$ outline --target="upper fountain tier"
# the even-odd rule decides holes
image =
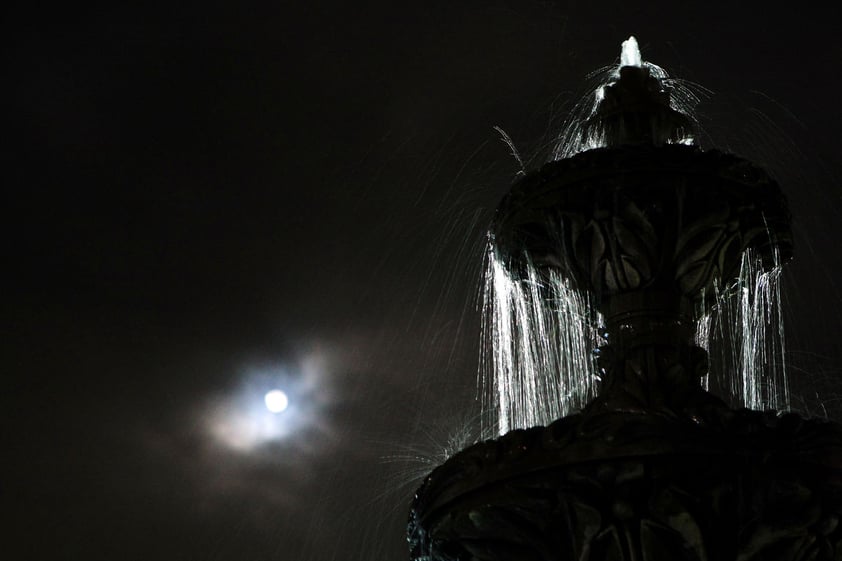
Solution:
[[[635,39],[632,37],[623,44],[621,62],[616,77],[597,91],[597,103],[591,115],[582,125],[581,130],[586,146],[612,147],[635,145],[692,144],[694,126],[692,118],[672,107],[672,89],[665,84],[663,79],[653,76],[652,69],[661,70],[654,65],[643,63]]]
[[[644,309],[664,314],[668,324],[686,324],[690,330],[695,309],[717,286],[725,286],[738,276],[744,251],[751,250],[769,267],[791,256],[789,218],[786,203],[778,185],[767,173],[743,159],[713,150],[703,151],[692,144],[694,120],[671,104],[671,90],[656,66],[641,62],[635,46],[626,42],[620,67],[613,80],[598,90],[594,111],[580,124],[585,145],[598,147],[549,164],[519,180],[499,205],[492,232],[498,253],[516,277],[529,264],[562,272],[579,289],[589,291],[611,327],[612,317],[623,319]]]

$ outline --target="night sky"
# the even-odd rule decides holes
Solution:
[[[842,417],[842,351],[838,342],[842,297],[842,141],[842,10],[833,3],[710,3],[498,1],[485,2],[349,3],[182,3],[41,11],[4,11],[4,226],[2,527],[0,545],[3,559],[258,560],[310,561],[407,559],[404,528],[411,493],[447,447],[474,439],[479,331],[478,299],[485,227],[520,166],[493,127],[500,126],[511,137],[529,168],[541,166],[562,120],[584,92],[589,72],[618,62],[620,42],[636,34],[645,59],[710,91],[698,109],[703,144],[741,153],[769,169],[782,183],[794,214],[795,258],[786,274],[787,340],[796,407],[808,414]],[[277,416],[265,411],[262,394],[274,387],[287,392],[291,406]]]

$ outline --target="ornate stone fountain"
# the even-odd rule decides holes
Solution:
[[[749,250],[768,267],[791,254],[788,210],[778,185],[762,170],[736,156],[681,143],[693,129],[690,118],[670,107],[670,90],[643,65],[624,65],[583,127],[586,134],[601,139],[601,146],[549,164],[519,180],[498,207],[492,233],[514,276],[527,264],[544,273],[560,273],[589,296],[605,319],[605,344],[598,348],[601,383],[598,395],[581,411],[547,425],[515,431],[463,450],[431,473],[418,491],[411,507],[408,536],[413,561],[796,560],[842,560],[842,431],[837,424],[771,411],[733,410],[699,383],[708,369],[707,352],[693,343],[698,312],[715,286],[738,276],[742,255]]]

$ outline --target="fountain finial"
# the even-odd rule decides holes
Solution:
[[[672,107],[671,98],[672,89],[658,72],[653,73],[654,65],[643,63],[637,40],[632,36],[622,43],[620,66],[612,81],[600,89],[594,111],[584,124],[583,131],[588,146],[614,147],[625,145],[651,144],[657,146],[665,144],[692,144],[694,126],[691,117]]]

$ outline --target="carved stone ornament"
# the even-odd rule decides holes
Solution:
[[[786,203],[776,183],[763,171],[735,156],[684,145],[639,145],[590,150],[565,160],[553,162],[518,182],[500,205],[493,229],[496,245],[515,270],[519,261],[529,258],[536,266],[559,269],[600,302],[615,294],[644,289],[676,294],[695,303],[705,289],[710,295],[715,281],[737,277],[743,252],[750,247],[771,264],[776,246],[783,261],[791,255],[791,244]]]
[[[408,531],[412,559],[451,561],[637,561],[686,560],[828,561],[842,559],[842,432],[837,424],[745,410],[735,412],[713,408],[705,416],[679,417],[667,411],[639,413],[613,412],[596,415],[573,415],[545,427],[514,431],[498,439],[469,447],[432,473],[417,494]]]

